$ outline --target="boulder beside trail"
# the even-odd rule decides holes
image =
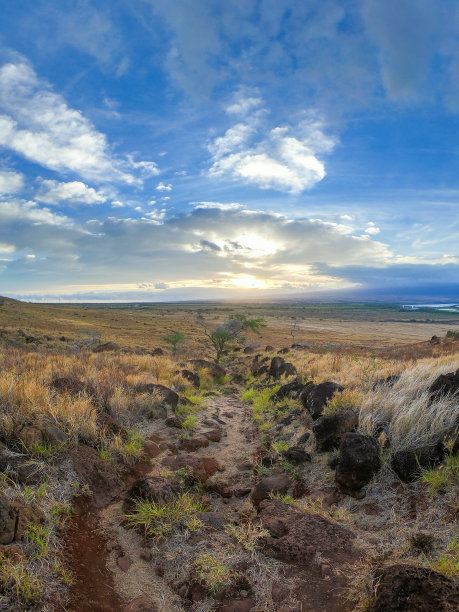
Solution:
[[[358,415],[352,408],[344,408],[335,413],[319,417],[315,422],[313,426],[313,432],[315,436],[318,450],[323,452],[333,450],[339,447],[342,438],[344,434],[355,430],[358,424]]]
[[[42,512],[35,505],[28,505],[18,499],[10,499],[2,493],[0,493],[0,544],[5,545],[10,544],[15,541],[20,541],[24,539],[28,526],[32,524],[39,524],[44,522],[44,517]]]
[[[127,492],[124,505],[127,511],[132,507],[136,500],[145,500],[153,502],[160,505],[164,505],[176,499],[181,491],[181,487],[176,483],[170,481],[172,480],[159,476],[151,476],[136,480]]]
[[[270,399],[275,402],[281,401],[286,398],[296,398],[304,387],[304,383],[297,377],[292,381],[282,386],[275,393],[271,395]]]
[[[89,486],[90,492],[90,504],[96,508],[102,508],[119,496],[120,492],[120,481],[114,467],[102,459],[100,457],[95,449],[83,444],[78,444],[69,449],[69,455],[72,460],[74,469],[80,479],[81,483]]]
[[[285,494],[293,486],[293,482],[291,478],[285,474],[275,474],[261,479],[255,487],[251,496],[252,502],[256,507],[264,500],[268,499],[273,494]]]
[[[213,378],[221,378],[225,376],[226,372],[225,368],[218,364],[202,359],[193,359],[188,362],[196,369],[201,368],[209,370],[210,373]]]
[[[159,384],[149,383],[137,384],[135,388],[137,393],[149,393],[157,395],[160,400],[160,406],[164,411],[164,417],[168,416],[167,412],[170,410],[175,411],[178,405],[179,397],[177,393],[171,389]]]
[[[459,368],[456,372],[452,372],[445,374],[440,375],[432,384],[429,390],[432,397],[442,397],[446,395],[454,395],[459,394]]]
[[[368,612],[452,612],[459,609],[459,584],[432,569],[399,564],[387,567],[378,572],[376,577],[378,581],[375,598],[368,608]]]
[[[275,356],[272,360],[268,371],[268,375],[273,378],[278,379],[283,375],[288,376],[292,376],[297,374],[297,371],[295,367],[292,363],[286,361],[281,357]]]
[[[312,565],[317,555],[321,555],[332,563],[347,563],[354,558],[356,552],[353,545],[354,535],[351,531],[318,515],[301,512],[279,500],[275,499],[261,502],[259,508],[259,517],[264,528],[268,530],[270,535],[262,538],[262,549],[265,554],[288,563],[297,563],[303,565]]]
[[[446,450],[442,442],[435,445],[427,445],[412,449],[407,449],[396,451],[391,458],[391,464],[392,468],[402,481],[407,483],[412,482],[418,477],[423,469],[430,469],[440,464],[443,460],[446,454]]]
[[[323,413],[325,407],[328,401],[331,400],[335,393],[339,393],[343,391],[343,387],[336,383],[327,381],[316,385],[312,383],[310,383],[304,387],[299,396],[300,401],[305,409],[308,410],[314,420],[318,419]]]
[[[45,474],[43,470],[43,465],[39,462],[33,460],[29,457],[23,454],[11,452],[3,443],[0,443],[0,471],[7,473],[9,477],[19,484],[31,485],[35,485],[41,482]]]
[[[342,439],[340,447],[339,461],[336,470],[335,481],[339,485],[343,492],[359,497],[363,496],[361,491],[371,480],[381,467],[378,442],[374,437],[358,433],[345,433]]]

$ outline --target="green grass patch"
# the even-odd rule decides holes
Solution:
[[[211,596],[215,595],[219,590],[231,581],[233,574],[231,568],[224,564],[210,553],[203,553],[194,559],[193,564],[197,571],[199,579],[205,584]]]
[[[427,561],[429,565],[432,569],[441,573],[450,578],[457,577],[459,576],[459,539],[454,539],[448,546],[446,550],[443,554],[433,561]]]
[[[30,609],[38,606],[42,596],[42,585],[39,579],[33,575],[25,565],[23,561],[15,562],[11,559],[9,559],[0,552],[0,592],[5,595],[13,597],[16,603],[20,605],[22,609]]]
[[[134,458],[138,458],[142,452],[143,448],[144,440],[141,434],[133,430],[129,430],[128,433],[127,439],[123,446],[123,449],[126,456]]]
[[[195,517],[197,513],[204,511],[208,509],[201,499],[189,493],[184,493],[175,500],[167,504],[158,504],[154,502],[146,500],[136,500],[133,512],[127,516],[127,521],[131,527],[139,528],[144,531],[145,535],[158,540],[166,538],[169,534],[181,524],[186,526],[191,524],[191,519]]]
[[[197,424],[197,417],[194,415],[190,415],[186,417],[181,426],[183,430],[187,431],[187,432],[196,430]]]
[[[50,531],[49,527],[41,525],[32,524],[27,527],[26,534],[27,540],[33,545],[36,550],[36,558],[45,558],[48,556]]]
[[[422,481],[427,484],[429,492],[432,495],[446,492],[456,486],[459,479],[459,454],[451,454],[446,457],[444,464],[436,468],[424,470],[421,477]]]
[[[252,405],[252,418],[259,428],[266,429],[282,414],[276,404],[271,400],[271,396],[280,388],[280,384],[275,386],[258,390],[251,388],[243,392],[242,397],[243,400]]]

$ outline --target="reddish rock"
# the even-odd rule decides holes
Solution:
[[[209,431],[207,431],[203,432],[203,434],[209,441],[214,442],[220,442],[222,436],[222,432],[220,428],[216,428]]]
[[[268,499],[271,494],[285,494],[293,486],[293,482],[291,478],[285,474],[276,474],[264,478],[263,477],[255,487],[252,494],[252,502],[256,507],[264,500]]]
[[[318,553],[332,563],[343,563],[355,558],[356,554],[353,544],[354,534],[350,531],[318,515],[301,513],[279,500],[267,500],[261,503],[259,516],[264,527],[269,531],[270,535],[262,539],[262,549],[265,554],[286,562],[292,562],[304,565],[312,565]]]
[[[120,493],[120,483],[119,478],[114,468],[108,463],[102,460],[95,449],[83,444],[78,444],[69,449],[69,455],[72,460],[74,469],[81,481],[89,486],[91,493],[91,503],[94,507],[99,508],[103,507],[118,497]]]
[[[117,558],[117,564],[120,569],[124,572],[127,572],[133,563],[132,559],[127,555],[125,555]]]
[[[161,464],[173,470],[178,470],[182,468],[188,469],[191,473],[193,477],[202,482],[204,482],[218,471],[220,467],[217,461],[213,457],[205,456],[199,456],[187,454],[181,454],[177,455],[172,455],[164,458]]]
[[[199,449],[199,448],[203,448],[209,446],[209,440],[205,437],[199,436],[183,439],[181,443],[181,447],[189,452],[193,452]]]
[[[221,607],[217,609],[221,612],[250,612],[255,607],[256,603],[255,599],[250,597],[251,598],[239,599],[226,599],[222,601]]]

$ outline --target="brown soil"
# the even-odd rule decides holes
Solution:
[[[85,499],[79,497],[75,503],[75,514],[70,526],[65,533],[64,544],[67,551],[68,563],[72,570],[73,578],[70,601],[67,610],[78,612],[118,612],[124,608],[115,588],[113,577],[107,566],[107,559],[106,540],[97,527],[97,515],[91,512]]]

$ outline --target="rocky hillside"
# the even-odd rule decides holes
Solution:
[[[315,612],[363,610],[452,611],[459,607],[457,520],[459,359],[456,354],[419,359],[332,352],[311,352],[307,347],[231,350],[218,365],[208,359],[173,360],[161,353],[140,355],[123,352],[114,344],[101,351],[30,352],[27,348],[4,348],[0,354],[0,610],[149,611]]]

